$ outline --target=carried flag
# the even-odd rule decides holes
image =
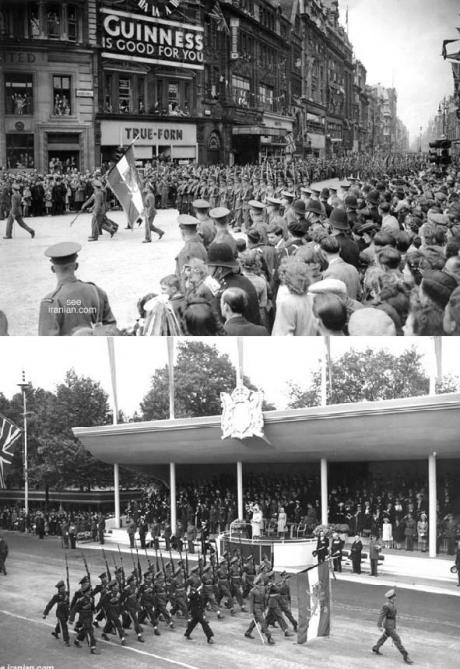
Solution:
[[[321,636],[329,636],[330,630],[330,573],[328,561],[309,568],[297,574],[298,620],[297,643],[301,644]]]
[[[128,218],[128,223],[131,228],[136,221],[142,214],[144,210],[144,205],[142,193],[142,187],[140,179],[136,169],[133,145],[130,145],[128,149],[116,164],[107,174],[107,181],[123,208]]]
[[[11,451],[12,447],[21,434],[21,429],[8,419],[1,415],[0,416],[0,488],[5,488],[4,469],[4,465],[10,465],[12,461],[13,455]]]

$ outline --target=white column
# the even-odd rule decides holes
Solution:
[[[115,518],[116,528],[120,528],[120,501],[119,478],[119,465],[115,463],[113,467],[114,481],[114,498]]]
[[[237,465],[237,492],[238,514],[238,519],[242,520],[244,518],[243,505],[243,473],[242,462],[238,460]]]
[[[436,470],[436,452],[432,452],[434,453],[428,457],[428,463],[429,511],[429,516],[428,520],[429,524],[429,557],[436,557],[437,520],[437,493]]]
[[[171,531],[174,535],[176,531],[176,478],[175,463],[170,463],[170,504],[171,526]]]
[[[27,422],[27,403],[25,385],[23,387],[23,406],[24,414],[23,418],[24,440],[24,484],[25,500],[24,498],[25,513],[28,514],[29,510],[29,500],[28,467],[28,445]]]
[[[328,473],[327,458],[321,458],[321,519],[321,524],[326,525],[328,524]]]

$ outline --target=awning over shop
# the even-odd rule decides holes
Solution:
[[[236,126],[232,128],[232,135],[253,135],[262,136],[283,137],[287,134],[288,130],[283,128],[276,128],[260,126]]]

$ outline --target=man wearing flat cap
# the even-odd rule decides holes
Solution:
[[[58,286],[41,301],[39,316],[39,336],[67,336],[75,334],[79,329],[88,328],[91,334],[91,328],[105,326],[103,334],[117,334],[116,321],[112,313],[106,292],[93,283],[82,281],[76,278],[75,273],[78,268],[77,257],[81,248],[80,244],[73,242],[63,242],[54,245],[45,250],[45,255],[51,259],[51,270],[56,276]]]
[[[393,588],[385,593],[386,601],[382,607],[377,623],[377,627],[383,631],[383,634],[372,649],[372,652],[381,656],[380,648],[386,641],[390,636],[395,646],[401,653],[406,664],[413,664],[413,662],[409,657],[408,652],[404,647],[399,636],[396,631],[396,620],[397,612],[395,603],[396,595],[396,590]]]

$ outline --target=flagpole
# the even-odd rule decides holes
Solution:
[[[107,343],[112,387],[113,409],[113,425],[118,425],[118,406],[117,391],[116,368],[115,354],[114,341],[114,337],[107,337]],[[120,528],[120,495],[119,472],[119,467],[118,463],[114,463],[113,467],[114,489],[114,507],[116,528]]]
[[[27,519],[29,508],[28,472],[28,452],[27,429],[27,406],[26,389],[28,385],[25,379],[25,372],[23,369],[22,374],[22,382],[18,384],[22,391],[23,403],[23,420],[24,442],[24,466],[23,464],[24,472],[24,502],[26,517],[26,531],[27,529]]]

